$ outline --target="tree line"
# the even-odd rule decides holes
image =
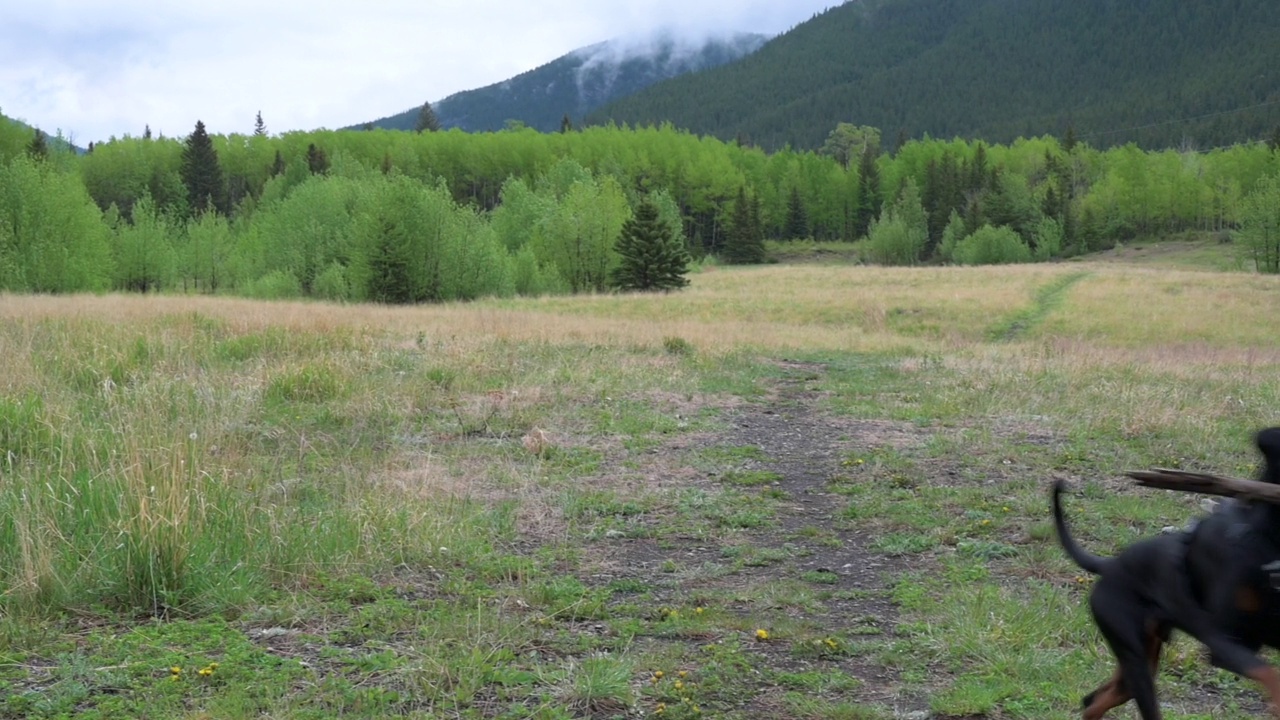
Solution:
[[[200,123],[185,138],[127,137],[96,144],[82,154],[0,117],[0,290],[41,292],[104,291],[235,293],[260,297],[303,297],[390,302],[444,301],[493,295],[600,292],[626,285],[619,278],[651,276],[618,269],[633,258],[763,262],[765,242],[801,238],[858,243],[870,261],[898,264],[1045,260],[1102,249],[1133,238],[1185,231],[1241,231],[1245,241],[1274,242],[1269,197],[1280,171],[1275,145],[1256,143],[1206,152],[1141,150],[1132,145],[1101,151],[1070,138],[1038,137],[1001,145],[959,140],[913,140],[888,153],[877,129],[843,124],[831,131],[821,152],[773,151],[662,127],[595,127],[549,135],[526,129],[493,133],[373,131],[315,131],[269,135],[259,115],[254,134],[213,135]],[[1276,252],[1263,248],[1254,253],[1263,268]],[[633,239],[649,237],[654,246],[636,250]],[[644,221],[624,242],[624,226]]]

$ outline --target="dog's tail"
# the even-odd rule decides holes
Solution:
[[[1094,574],[1100,574],[1108,563],[1108,559],[1089,553],[1076,543],[1069,531],[1062,508],[1061,496],[1065,488],[1065,482],[1060,479],[1054,482],[1052,498],[1055,525],[1060,544],[1068,555],[1081,569]]]
[[[1272,483],[1280,483],[1280,427],[1270,427],[1259,431],[1255,437],[1255,442],[1264,459],[1264,463],[1259,475],[1258,481]]]

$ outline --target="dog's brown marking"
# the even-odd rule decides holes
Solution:
[[[1276,717],[1280,719],[1280,673],[1275,668],[1268,664],[1264,664],[1247,673],[1249,677],[1261,684],[1269,695],[1271,710]]]
[[[1236,608],[1243,612],[1252,613],[1259,611],[1262,605],[1262,601],[1256,589],[1247,584],[1237,586],[1235,594],[1235,600]]]
[[[1084,720],[1099,720],[1110,710],[1127,702],[1132,698],[1124,687],[1121,670],[1117,668],[1114,676],[1102,686],[1097,689],[1087,700],[1088,704],[1084,709],[1083,714]]]

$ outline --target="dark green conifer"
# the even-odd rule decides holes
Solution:
[[[415,123],[414,132],[421,133],[425,131],[434,132],[440,130],[440,124],[436,115],[429,102],[424,102],[420,110]]]
[[[784,227],[783,239],[788,240],[802,239],[810,236],[808,217],[798,187],[793,185],[788,201],[787,212]]]
[[[765,262],[765,253],[763,231],[759,226],[758,205],[748,198],[745,187],[740,186],[730,219],[722,252],[725,262],[731,264],[758,264]]]
[[[309,170],[312,174],[321,175],[327,173],[330,165],[327,155],[323,150],[313,143],[309,143],[306,158]]]
[[[621,262],[610,275],[614,286],[624,291],[674,290],[689,284],[685,276],[690,258],[681,239],[675,236],[670,227],[660,221],[658,207],[646,199],[640,202],[632,218],[628,219],[623,227],[615,247],[621,258]]]
[[[185,143],[181,158],[180,175],[187,190],[189,206],[192,211],[197,214],[212,210],[225,213],[227,199],[226,184],[216,151],[202,121],[197,121],[195,128]]]
[[[26,148],[27,154],[37,161],[41,161],[47,158],[49,151],[45,135],[42,130],[36,128],[32,139],[28,144]]]

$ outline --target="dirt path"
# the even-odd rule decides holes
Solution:
[[[773,618],[789,625],[863,642],[884,644],[894,639],[899,615],[890,598],[895,561],[867,548],[873,539],[838,515],[850,502],[828,488],[851,457],[875,447],[914,447],[926,436],[908,425],[836,418],[819,407],[824,395],[813,386],[826,370],[818,364],[783,363],[784,376],[762,401],[726,410],[726,428],[664,453],[689,455],[710,448],[757,449],[750,457],[734,463],[739,471],[773,478],[762,490],[772,499],[772,522],[764,526],[734,530],[715,538],[668,536],[616,539],[608,544],[605,560],[609,569],[596,575],[596,582],[624,580],[646,584],[657,601],[675,606],[700,597],[725,598],[723,610],[741,615],[744,621]],[[860,681],[857,691],[842,694],[844,702],[876,704],[908,717],[924,717],[925,700],[903,693],[897,673],[857,651],[809,658],[788,641],[749,644],[764,669],[765,685],[743,710],[753,717],[786,717],[783,707],[772,704],[777,695],[766,683],[769,672],[840,671]],[[727,548],[747,548],[763,561],[731,563],[726,561]],[[724,483],[713,474],[703,482],[711,485]]]

